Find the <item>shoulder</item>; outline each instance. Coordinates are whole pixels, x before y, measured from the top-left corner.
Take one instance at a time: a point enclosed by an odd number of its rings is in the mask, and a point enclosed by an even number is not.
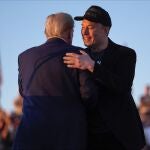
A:
[[[123,45],[117,44],[112,42],[113,47],[114,51],[117,51],[115,52],[119,55],[125,56],[123,55],[130,56],[136,57],[136,53],[135,50],[129,47]]]
[[[67,47],[67,52],[80,53],[80,50],[84,50],[84,48],[72,45],[71,45]]]
[[[26,50],[25,50],[21,53],[20,53],[18,57],[23,57],[31,53],[32,53],[33,50],[37,48],[35,47],[31,47],[33,48],[30,48]]]
[[[40,44],[42,45],[32,47],[25,50],[21,53],[18,55],[18,57],[19,59],[24,58],[25,58],[34,54],[36,54],[36,52],[38,49],[42,49],[43,46],[44,48],[45,42],[44,44]]]

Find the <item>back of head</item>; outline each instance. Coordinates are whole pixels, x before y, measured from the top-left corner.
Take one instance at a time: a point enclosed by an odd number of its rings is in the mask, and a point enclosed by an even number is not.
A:
[[[68,31],[72,31],[74,26],[74,21],[71,15],[70,15],[66,13],[60,12],[61,13],[52,14],[48,16],[46,21],[45,28],[45,33],[47,38],[58,37],[63,38],[63,37]]]

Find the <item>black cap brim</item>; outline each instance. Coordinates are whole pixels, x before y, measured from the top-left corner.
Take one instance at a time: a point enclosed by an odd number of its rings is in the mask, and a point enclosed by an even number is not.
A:
[[[96,19],[98,18],[94,18],[90,16],[77,16],[73,18],[75,19],[74,20],[78,21],[85,20],[83,19],[89,20],[89,21],[98,23],[100,21]]]
[[[82,16],[77,16],[73,18],[75,19],[73,20],[80,21],[84,19],[84,17]]]

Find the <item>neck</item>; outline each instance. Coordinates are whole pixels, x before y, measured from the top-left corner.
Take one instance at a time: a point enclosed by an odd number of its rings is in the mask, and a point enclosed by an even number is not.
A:
[[[57,35],[58,36],[47,37],[47,39],[54,38],[59,38],[63,40],[67,43],[70,44],[72,44],[73,32],[73,30],[68,30],[66,31],[60,35],[59,36]]]
[[[61,39],[67,43],[69,43],[67,39],[63,37],[58,36],[55,36],[51,37],[46,38],[48,39],[57,38]]]

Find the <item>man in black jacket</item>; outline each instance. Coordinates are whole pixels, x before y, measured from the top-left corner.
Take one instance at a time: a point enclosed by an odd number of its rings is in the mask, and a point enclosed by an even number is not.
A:
[[[98,88],[99,95],[99,99],[95,108],[95,109],[88,111],[89,135],[89,141],[88,146],[89,150],[139,150],[143,148],[145,144],[145,141],[143,129],[139,115],[131,93],[131,89],[135,71],[136,58],[136,54],[134,50],[130,48],[123,46],[117,44],[111,41],[108,37],[109,31],[112,25],[110,16],[107,11],[102,8],[98,6],[92,6],[85,12],[84,16],[75,17],[75,20],[79,21],[82,20],[82,27],[81,31],[84,43],[88,48],[86,49],[87,53],[81,51],[82,54],[67,53],[64,59],[64,63],[66,63],[68,67],[73,68],[78,68],[84,70],[89,70],[93,79]]]

